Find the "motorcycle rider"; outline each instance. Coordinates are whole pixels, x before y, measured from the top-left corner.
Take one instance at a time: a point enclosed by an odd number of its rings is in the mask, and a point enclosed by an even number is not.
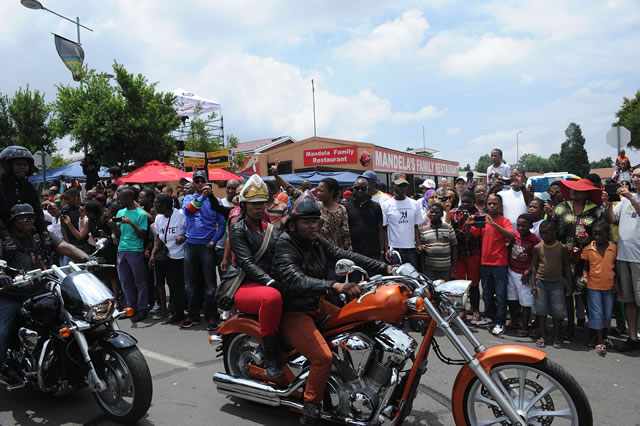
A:
[[[272,232],[268,248],[258,261],[254,261],[254,255],[258,252],[263,241],[268,224],[264,220],[264,210],[269,197],[267,185],[258,175],[253,175],[245,184],[239,196],[239,203],[243,213],[243,217],[231,227],[229,235],[230,246],[234,255],[234,262],[225,276],[225,281],[228,282],[242,270],[246,273],[246,277],[236,293],[234,299],[234,305],[239,311],[250,314],[258,314],[262,338],[265,361],[265,372],[271,378],[277,378],[284,375],[278,361],[278,338],[277,334],[282,312],[282,297],[276,286],[273,261],[273,255],[279,233],[275,228]]]
[[[16,243],[16,249],[8,253],[0,246],[0,258],[6,261],[9,267],[27,271],[40,268],[44,266],[49,266],[47,261],[51,256],[53,251],[79,261],[87,261],[91,257],[81,250],[53,235],[51,249],[47,248],[40,234],[34,232],[33,228],[36,217],[33,207],[29,204],[17,204],[11,208],[10,213],[8,233]],[[32,286],[17,288],[12,288],[12,279],[4,271],[0,271],[0,319],[0,367],[3,366],[11,338],[17,335],[17,317],[24,301],[28,298],[42,291],[42,286]],[[5,372],[0,370],[0,379],[6,380]]]
[[[17,245],[15,240],[8,230],[6,225],[10,219],[10,209],[17,204],[26,203],[32,206],[35,216],[35,229],[41,236],[45,247],[49,250],[53,249],[52,239],[48,233],[43,211],[40,202],[40,198],[34,186],[28,181],[27,177],[33,174],[35,169],[33,156],[27,148],[20,146],[9,146],[0,152],[0,165],[2,172],[0,179],[0,237],[5,255],[17,251]]]
[[[304,406],[301,424],[312,425],[318,421],[325,388],[332,364],[332,354],[327,343],[318,328],[318,324],[323,324],[329,317],[338,313],[340,309],[323,298],[330,290],[356,297],[362,290],[357,284],[336,282],[324,279],[327,275],[327,269],[341,258],[348,258],[365,269],[379,273],[391,273],[391,266],[356,253],[344,250],[331,244],[319,235],[320,207],[310,192],[306,191],[292,206],[285,221],[285,231],[280,237],[276,248],[275,265],[280,274],[282,281],[284,308],[281,325],[281,333],[288,342],[311,362],[311,366],[304,393]]]

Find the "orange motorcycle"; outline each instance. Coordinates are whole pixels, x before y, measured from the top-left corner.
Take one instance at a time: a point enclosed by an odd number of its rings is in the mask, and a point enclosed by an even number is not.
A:
[[[336,264],[336,273],[343,277],[356,270],[365,276],[362,294],[345,305],[336,316],[330,317],[318,326],[333,351],[333,365],[323,400],[321,418],[333,422],[354,425],[400,425],[410,413],[421,377],[427,372],[427,356],[432,347],[441,361],[463,365],[455,380],[451,397],[454,420],[457,425],[549,425],[553,424],[592,425],[591,407],[583,389],[567,371],[547,358],[544,351],[520,345],[507,344],[485,348],[459,316],[471,281],[433,282],[407,264],[398,267],[394,275],[368,277],[366,272],[345,258]],[[269,379],[263,371],[263,359],[259,325],[256,317],[239,314],[230,317],[210,339],[223,357],[225,373],[216,373],[212,379],[221,393],[273,406],[282,406],[303,410],[302,396],[310,364],[305,357],[290,348],[282,350],[280,359],[285,375],[277,380]],[[463,359],[453,360],[442,353],[434,337],[437,328],[441,329]],[[406,319],[422,325],[420,346],[412,336],[395,325]],[[473,353],[455,332],[454,325],[473,347]]]

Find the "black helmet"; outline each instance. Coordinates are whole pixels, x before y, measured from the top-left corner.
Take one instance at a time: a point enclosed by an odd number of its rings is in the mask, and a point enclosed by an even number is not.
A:
[[[202,178],[206,181],[204,182],[208,181],[208,178],[206,170],[196,170],[193,174],[193,180],[194,182],[196,178]]]
[[[9,174],[12,173],[11,162],[16,159],[24,159],[28,161],[29,167],[28,175],[33,174],[35,169],[34,159],[31,153],[27,148],[20,146],[9,146],[3,150],[0,154],[0,163],[5,173]]]
[[[287,215],[285,222],[287,224],[299,218],[320,218],[320,207],[309,190],[307,190],[297,199],[291,207]]]
[[[11,208],[10,213],[10,220],[12,221],[16,218],[20,216],[24,216],[27,215],[36,217],[35,216],[35,215],[33,207],[29,204],[16,204]]]

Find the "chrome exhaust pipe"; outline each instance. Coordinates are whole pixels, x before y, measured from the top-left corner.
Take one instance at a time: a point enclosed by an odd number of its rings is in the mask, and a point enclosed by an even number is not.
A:
[[[286,403],[280,398],[285,398],[289,396],[293,393],[305,383],[308,375],[308,371],[301,375],[286,389],[282,390],[277,388],[273,385],[236,377],[222,373],[216,373],[213,377],[213,382],[216,384],[218,392],[231,396],[233,396],[272,406],[286,405],[291,406],[288,402]]]

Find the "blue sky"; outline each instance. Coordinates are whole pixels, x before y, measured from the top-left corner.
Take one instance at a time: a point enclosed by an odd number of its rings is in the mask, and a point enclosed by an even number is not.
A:
[[[318,136],[361,140],[396,149],[422,146],[422,126],[426,133],[426,146],[440,150],[436,156],[473,165],[479,156],[498,146],[510,164],[516,160],[516,133],[521,129],[519,150],[546,156],[559,150],[568,122],[575,121],[584,129],[590,161],[616,154],[605,142],[605,136],[625,95],[631,98],[639,88],[640,3],[636,1],[500,1],[408,0],[401,2],[369,1],[295,1],[127,0],[116,1],[42,0],[45,6],[95,29],[80,33],[88,66],[109,72],[114,58],[131,72],[142,73],[166,92],[180,87],[222,103],[226,133],[233,133],[242,141],[285,135],[301,140],[313,134],[311,79],[315,80]],[[52,31],[75,40],[76,26],[45,11],[33,11],[22,6],[18,0],[3,0],[0,5],[0,49],[3,59],[0,93],[11,94],[28,84],[54,100],[56,83],[75,84],[54,50]],[[631,162],[640,163],[640,152],[630,151]],[[60,141],[62,152],[70,142]]]

